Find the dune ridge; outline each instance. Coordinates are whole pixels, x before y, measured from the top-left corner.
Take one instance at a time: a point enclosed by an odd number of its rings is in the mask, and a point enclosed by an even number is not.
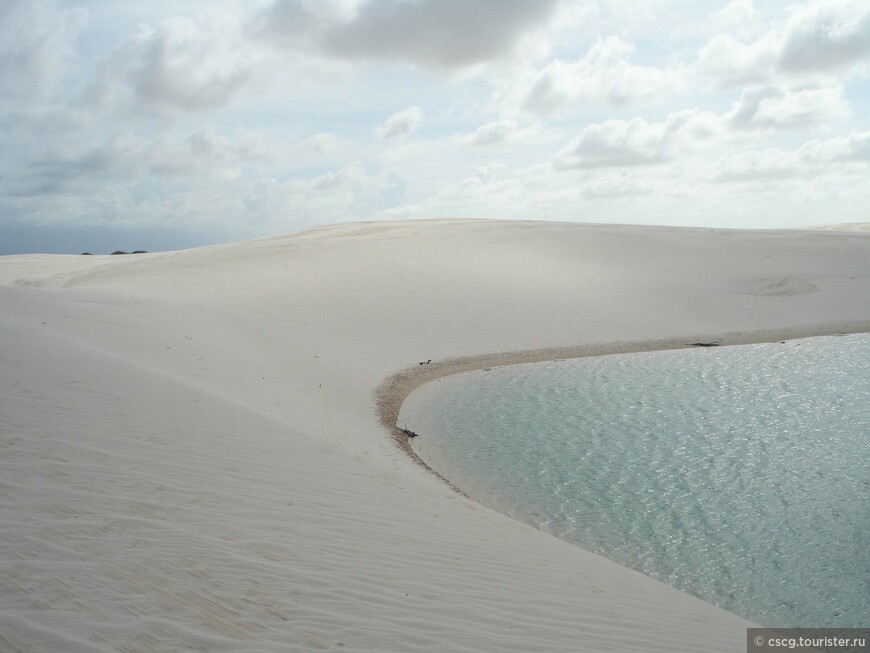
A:
[[[578,651],[743,651],[746,621],[493,512],[463,497],[408,459],[384,429],[385,410],[427,375],[532,356],[683,343],[691,339],[781,338],[870,328],[870,237],[863,233],[686,229],[527,222],[444,220],[419,222],[353,223],[244,243],[130,257],[0,257],[0,415],[2,419],[0,573],[0,646],[14,650],[133,650]]]

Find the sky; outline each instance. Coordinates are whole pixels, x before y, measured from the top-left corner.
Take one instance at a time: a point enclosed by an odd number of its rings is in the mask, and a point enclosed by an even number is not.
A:
[[[866,0],[730,1],[664,0],[263,0],[214,2],[186,0],[0,0],[0,253],[163,250],[256,238],[339,222],[461,217],[751,228],[785,228],[870,220],[870,3]]]

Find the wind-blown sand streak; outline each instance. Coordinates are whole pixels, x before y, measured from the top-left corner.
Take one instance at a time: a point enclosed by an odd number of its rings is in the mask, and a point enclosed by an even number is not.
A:
[[[453,491],[399,451],[384,428],[405,392],[429,375],[500,363],[684,343],[683,334],[730,334],[729,342],[870,329],[870,239],[865,233],[759,232],[569,224],[448,220],[444,221],[348,224],[252,242],[132,257],[0,257],[0,649],[85,651],[112,650],[597,651],[743,651],[747,621],[484,508]]]

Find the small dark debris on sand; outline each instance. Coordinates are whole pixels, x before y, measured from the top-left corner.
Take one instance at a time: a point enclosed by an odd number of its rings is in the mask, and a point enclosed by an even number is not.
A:
[[[402,428],[398,429],[409,438],[419,437],[418,436],[419,434],[410,430]]]
[[[719,346],[719,342],[694,342],[696,343],[691,343],[692,346],[699,347],[714,347]]]

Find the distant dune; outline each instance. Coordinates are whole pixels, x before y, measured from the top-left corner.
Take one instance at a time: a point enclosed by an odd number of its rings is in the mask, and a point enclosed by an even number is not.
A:
[[[31,651],[174,650],[515,651],[744,651],[747,621],[494,512],[463,497],[409,458],[381,422],[408,388],[430,375],[490,362],[697,342],[734,342],[870,329],[870,235],[809,230],[751,231],[524,222],[443,220],[417,222],[353,223],[249,242],[137,256],[0,256],[0,544],[0,649]]]
[[[839,224],[826,224],[809,227],[811,229],[833,231],[845,231],[866,232],[870,231],[870,223],[841,223]]]

